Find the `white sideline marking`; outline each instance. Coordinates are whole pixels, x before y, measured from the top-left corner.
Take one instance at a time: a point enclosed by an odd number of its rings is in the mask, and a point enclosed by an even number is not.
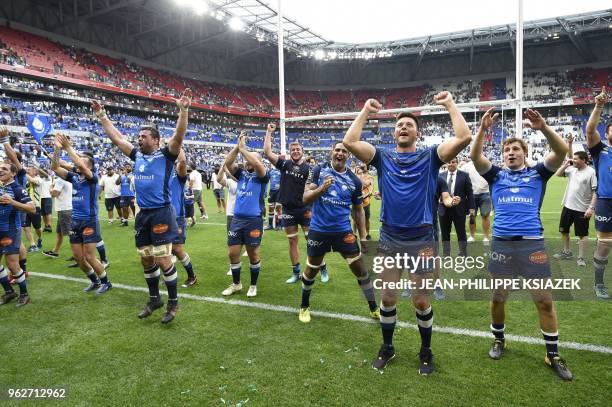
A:
[[[288,313],[296,315],[299,313],[299,308],[238,300],[227,299],[219,297],[212,297],[180,293],[179,297],[198,301],[234,305]],[[434,325],[433,329],[435,332],[474,337],[492,339],[492,334],[489,332],[469,329],[437,326]],[[574,342],[560,342],[559,346],[563,348],[608,354],[612,354],[612,347],[607,346]],[[379,322],[366,317],[349,314],[320,311],[311,311],[312,315],[321,317],[374,324]],[[53,274],[34,272],[29,272],[30,275],[60,280],[77,282],[86,284],[90,282],[88,279],[78,278],[68,276]],[[509,340],[522,343],[544,345],[543,339],[518,335],[508,334],[506,336]],[[144,292],[148,293],[148,288],[113,283],[113,288],[118,288],[133,291]],[[414,330],[418,329],[416,324],[398,321],[397,326]]]

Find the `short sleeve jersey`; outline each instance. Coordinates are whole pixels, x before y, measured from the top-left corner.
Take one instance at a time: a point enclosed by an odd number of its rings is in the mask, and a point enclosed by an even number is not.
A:
[[[159,208],[167,206],[171,204],[170,197],[170,188],[169,184],[171,175],[174,170],[174,166],[177,156],[171,154],[168,148],[166,147],[156,150],[151,154],[144,154],[140,151],[134,148],[130,154],[130,158],[134,161],[134,179],[137,202],[139,207],[145,209]]]
[[[239,217],[251,218],[264,216],[265,208],[265,203],[266,189],[269,178],[268,174],[261,178],[258,177],[254,171],[250,172],[239,168],[233,176],[238,180],[237,184],[236,201],[234,209],[234,216]]]

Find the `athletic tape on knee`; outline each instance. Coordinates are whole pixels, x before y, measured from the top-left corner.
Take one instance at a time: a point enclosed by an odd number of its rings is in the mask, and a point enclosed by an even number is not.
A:
[[[292,234],[287,234],[286,237],[289,238],[297,237],[298,235],[298,233],[294,233]]]
[[[598,242],[601,242],[609,246],[612,246],[612,238],[597,238]]]
[[[152,246],[152,250],[151,251],[154,257],[163,257],[170,256],[172,253],[172,245],[173,244],[169,243],[164,245]]]
[[[361,252],[360,254],[354,257],[350,258],[345,258],[346,261],[349,266],[353,263],[357,261],[361,258]]]
[[[307,259],[306,265],[307,263],[307,266],[314,270],[318,270],[322,265],[323,264],[317,265],[316,266],[311,264],[310,264],[308,260]]]
[[[137,251],[141,257],[149,257],[153,256],[152,250],[152,246],[148,245],[150,246],[145,246],[137,248]]]

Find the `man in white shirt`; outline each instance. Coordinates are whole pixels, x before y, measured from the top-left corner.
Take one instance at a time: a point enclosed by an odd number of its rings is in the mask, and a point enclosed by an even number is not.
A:
[[[59,256],[59,251],[63,242],[64,237],[69,235],[71,230],[72,200],[72,184],[64,180],[59,177],[55,177],[50,194],[54,198],[56,199],[57,221],[56,230],[56,241],[53,250],[41,252],[46,256],[56,258]]]
[[[581,267],[586,267],[585,256],[589,232],[589,222],[594,212],[597,197],[595,192],[597,188],[596,170],[586,164],[588,157],[585,151],[579,151],[573,154],[573,159],[567,161],[557,170],[556,175],[562,177],[568,177],[568,181],[562,202],[563,206],[560,219],[559,230],[562,236],[563,248],[559,253],[552,256],[557,259],[570,260],[574,258],[570,250],[570,240],[569,231],[573,223],[575,235],[579,237],[577,265]],[[570,146],[570,155],[572,139],[567,139]]]
[[[120,179],[120,175],[114,172],[114,168],[109,167],[106,174],[102,176],[99,182],[102,191],[104,191],[105,202],[105,206],[108,213],[109,224],[112,224],[114,219],[113,210],[115,207],[120,218],[121,218],[120,200],[121,192],[121,186],[117,184],[117,180]]]
[[[226,167],[222,167],[217,174],[213,175],[213,182],[219,183],[222,187],[224,186],[228,188],[228,199],[226,207],[226,229],[229,234],[230,227],[233,217],[237,191],[237,182],[232,175],[228,172]],[[231,266],[226,275],[232,275]]]
[[[476,170],[472,161],[470,160],[460,166],[460,170],[467,172],[469,175],[472,186],[475,205],[475,212],[469,216],[469,223],[470,237],[466,240],[469,242],[475,242],[476,226],[476,217],[479,211],[480,213],[482,222],[483,244],[485,246],[489,244],[490,234],[490,216],[492,205],[488,183]]]
[[[191,170],[189,174],[189,185],[194,195],[194,201],[198,204],[201,215],[201,219],[208,219],[208,218],[202,195],[202,174],[197,170],[197,166],[194,164],[191,165]]]
[[[226,205],[223,185],[218,182],[217,177],[213,177],[213,190],[216,200],[218,211],[218,213],[223,213],[226,209]],[[219,170],[218,166],[214,167],[217,173]]]
[[[41,169],[39,169],[40,181],[41,212],[43,220],[44,226],[43,232],[52,232],[52,225],[51,227],[53,209],[51,191],[52,180],[49,174]]]

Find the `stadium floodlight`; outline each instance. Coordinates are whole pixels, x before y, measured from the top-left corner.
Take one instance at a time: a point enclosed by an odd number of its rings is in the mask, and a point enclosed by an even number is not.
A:
[[[245,27],[245,23],[239,18],[234,16],[229,21],[229,25],[232,30],[236,30],[237,31],[241,30]]]
[[[321,49],[317,49],[314,53],[314,55],[315,59],[320,60],[324,59],[325,57],[325,52]]]

